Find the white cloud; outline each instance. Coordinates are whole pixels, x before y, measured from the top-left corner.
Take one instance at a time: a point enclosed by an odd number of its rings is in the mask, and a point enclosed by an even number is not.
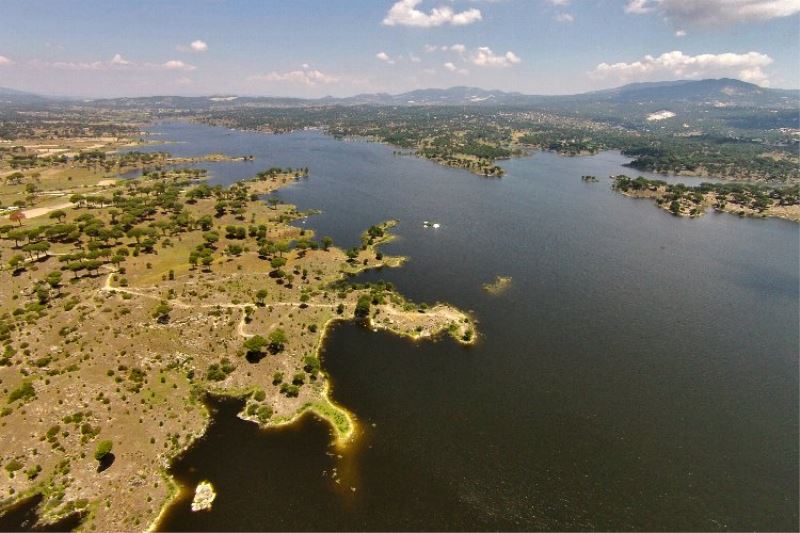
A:
[[[675,32],[675,36],[678,37],[683,37],[687,35],[687,32],[684,30],[678,30]]]
[[[460,54],[464,54],[466,52],[466,48],[465,45],[461,44],[455,44],[451,46],[450,45],[449,50],[456,52]],[[445,47],[443,48],[446,50],[449,48]]]
[[[204,52],[208,50],[208,46],[207,43],[201,40],[196,40],[192,42],[191,42],[189,46],[193,51],[198,52]]]
[[[503,55],[496,55],[489,47],[479,47],[470,54],[469,61],[477,66],[484,67],[509,67],[522,61],[517,55],[510,51],[507,52]]]
[[[425,52],[430,53],[434,52],[440,49],[438,48],[440,47],[433,45],[429,44],[425,44],[424,47]]]
[[[160,70],[179,71],[191,71],[196,69],[197,67],[179,60],[170,60],[160,64],[146,63],[138,63],[125,59],[121,54],[117,53],[108,61],[77,62],[67,61],[51,62],[36,60],[30,61],[31,66],[43,68],[53,68],[61,70],[86,71],[154,71]]]
[[[409,60],[413,63],[418,63],[422,61],[421,58],[412,53],[409,53]]]
[[[636,14],[643,14],[653,12],[657,12],[669,21],[677,25],[720,25],[746,22],[763,21],[771,19],[790,16],[800,12],[800,0],[629,0],[625,8],[625,13]]]
[[[161,65],[164,69],[171,70],[191,71],[196,69],[196,67],[190,64],[188,64],[180,60],[170,60]]]
[[[309,86],[313,86],[321,84],[328,84],[337,82],[340,78],[326,74],[316,69],[303,68],[302,70],[297,70],[285,72],[279,72],[275,71],[265,74],[250,76],[247,80],[256,81],[269,81],[286,82],[294,84]]]
[[[447,62],[443,65],[446,70],[450,72],[454,72],[459,74],[464,75],[468,74],[470,72],[466,69],[457,67],[454,63],[450,62]]]
[[[131,65],[132,63],[121,56],[121,54],[115,54],[111,61],[112,66],[113,65]]]
[[[571,0],[548,0],[550,4],[554,5],[555,6],[565,6],[569,5]]]
[[[558,13],[554,18],[557,22],[568,23],[570,23],[574,21],[574,17],[572,14],[566,13]]]
[[[445,6],[436,7],[427,13],[416,8],[423,0],[399,0],[391,7],[382,23],[388,26],[393,26],[397,25],[427,28],[441,26],[447,24],[457,26],[467,25],[482,20],[482,15],[479,9],[472,8],[459,12],[454,12],[452,8]]]
[[[653,9],[649,0],[629,0],[624,9],[625,13],[638,15],[648,13],[652,11]]]
[[[377,53],[375,57],[380,60],[388,64],[395,64],[395,62],[386,52],[382,51],[378,53]]]
[[[9,65],[13,62],[8,58],[4,56],[0,55],[0,66]]]
[[[202,40],[195,40],[187,45],[183,45],[183,44],[176,46],[176,50],[183,52],[193,52],[200,53],[208,51],[208,46],[206,42]]]
[[[656,57],[648,55],[641,60],[630,63],[600,63],[589,75],[596,79],[610,79],[616,82],[645,81],[652,81],[674,79],[697,79],[717,77],[734,77],[764,86],[769,86],[769,79],[762,69],[774,62],[768,55],[752,51],[744,54],[731,53],[687,55],[680,51],[672,51]]]

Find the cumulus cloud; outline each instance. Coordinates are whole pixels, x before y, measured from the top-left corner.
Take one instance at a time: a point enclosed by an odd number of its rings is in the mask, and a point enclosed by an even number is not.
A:
[[[549,3],[555,6],[566,6],[570,4],[571,0],[548,0]]]
[[[181,44],[175,47],[177,50],[183,52],[189,52],[202,53],[208,51],[208,45],[205,41],[197,39],[186,45]]]
[[[680,26],[687,25],[720,25],[747,22],[761,21],[790,16],[800,12],[800,0],[629,0],[625,7],[625,12],[631,14],[642,14],[657,12],[672,23]]]
[[[514,52],[509,51],[502,55],[497,55],[488,47],[479,47],[470,54],[469,61],[477,66],[484,67],[500,67],[505,68],[521,62],[521,60]]]
[[[512,66],[521,62],[521,60],[513,51],[508,51],[504,54],[496,54],[488,47],[480,47],[470,50],[465,45],[457,43],[458,44],[439,46],[425,45],[425,50],[429,52],[439,51],[444,52],[453,52],[458,54],[458,61],[469,63],[479,67],[498,67],[503,68]],[[446,69],[452,71],[449,67],[445,64]]]
[[[8,58],[4,56],[0,55],[0,66],[9,65],[13,62]]]
[[[443,66],[447,71],[457,73],[462,75],[466,75],[470,72],[466,69],[457,67],[454,63],[450,62],[446,62]]]
[[[557,22],[570,23],[574,21],[574,17],[572,14],[566,13],[558,13],[554,18]]]
[[[174,70],[189,71],[194,70],[197,68],[190,64],[188,64],[180,60],[170,60],[161,65],[162,67],[168,70]]]
[[[768,55],[752,51],[744,54],[731,53],[687,55],[680,51],[672,51],[656,57],[649,55],[640,60],[630,63],[621,62],[612,64],[600,63],[590,74],[594,79],[610,79],[616,82],[671,80],[678,79],[697,79],[717,77],[734,77],[764,86],[769,86],[769,78],[762,69],[774,62]]]
[[[482,15],[479,9],[473,8],[458,12],[447,6],[436,7],[427,13],[416,8],[423,0],[399,0],[391,7],[382,23],[388,26],[393,26],[397,25],[428,28],[446,25],[463,26],[482,20]]]
[[[198,52],[204,52],[208,50],[208,46],[207,43],[201,40],[196,40],[190,43],[190,47],[193,51]]]
[[[687,32],[684,30],[678,30],[675,32],[675,36],[678,37],[683,37],[687,35]]]
[[[266,74],[251,76],[247,79],[254,81],[286,82],[293,84],[309,86],[314,86],[322,84],[328,84],[338,82],[339,78],[324,73],[316,69],[311,69],[306,66],[301,70],[296,70],[285,72],[281,72],[273,71]]]
[[[123,58],[121,54],[117,53],[119,54],[115,54],[111,61],[112,66],[113,65],[130,65],[133,64],[129,61]]]
[[[382,51],[378,53],[377,53],[375,57],[380,60],[388,64],[394,64],[395,62],[386,52]]]

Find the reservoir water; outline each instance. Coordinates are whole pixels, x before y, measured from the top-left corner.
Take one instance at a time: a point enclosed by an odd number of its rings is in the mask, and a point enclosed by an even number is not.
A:
[[[545,152],[502,162],[505,178],[488,179],[412,157],[393,155],[393,147],[358,141],[339,141],[318,132],[268,135],[179,123],[155,125],[153,132],[177,144],[151,147],[185,157],[212,152],[256,156],[253,162],[207,164],[215,182],[227,184],[272,166],[310,167],[310,176],[278,192],[280,200],[323,212],[304,223],[342,246],[354,245],[364,228],[390,218],[398,219],[397,238],[383,252],[409,256],[405,267],[365,273],[359,280],[387,280],[415,301],[446,301],[472,312],[478,321],[480,341],[467,349],[448,339],[416,343],[342,322],[326,338],[322,358],[334,385],[333,398],[358,416],[359,428],[355,443],[344,449],[332,448],[329,426],[311,416],[280,430],[264,430],[236,418],[237,402],[210,400],[214,418],[207,434],[174,463],[172,473],[186,489],[164,515],[161,530],[794,530],[798,527],[798,357],[800,226],[780,220],[753,220],[712,213],[695,220],[672,217],[648,201],[625,198],[610,190],[609,174],[638,175],[617,152],[572,159]],[[189,505],[194,485],[201,480],[211,480],[219,494],[211,511],[192,514]],[[494,296],[481,288],[498,274],[513,278],[508,291]],[[583,174],[597,175],[600,183],[582,183]],[[423,228],[423,220],[440,223],[439,229]]]

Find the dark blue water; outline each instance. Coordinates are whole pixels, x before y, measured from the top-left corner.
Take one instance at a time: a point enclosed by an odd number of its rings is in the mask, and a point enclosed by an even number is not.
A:
[[[335,384],[334,398],[360,416],[362,432],[352,448],[329,456],[327,427],[309,417],[289,431],[262,431],[233,417],[237,406],[223,403],[207,436],[175,465],[174,474],[187,485],[209,478],[221,493],[211,513],[192,514],[185,497],[176,503],[161,526],[165,529],[367,529],[437,529],[790,530],[798,528],[798,353],[800,233],[797,224],[713,214],[694,220],[675,218],[646,201],[626,198],[610,190],[609,174],[637,175],[617,153],[570,159],[546,152],[504,162],[504,179],[486,179],[410,157],[393,156],[391,147],[362,142],[340,142],[315,132],[276,136],[170,123],[156,128],[168,138],[187,142],[168,147],[177,156],[219,152],[256,155],[255,162],[207,165],[217,182],[229,183],[271,166],[310,167],[310,177],[279,192],[281,200],[324,211],[306,224],[343,245],[354,244],[365,227],[388,218],[399,219],[398,239],[384,249],[411,258],[404,268],[363,274],[360,279],[393,281],[405,295],[424,302],[447,301],[473,312],[479,322],[480,342],[466,349],[449,340],[420,344],[348,325],[337,326],[325,342],[323,361]],[[513,277],[509,291],[495,297],[480,288],[498,274]],[[322,472],[337,466],[348,471],[356,492],[335,485]],[[598,175],[600,183],[582,183],[582,174]],[[423,228],[423,219],[442,224],[438,230]]]

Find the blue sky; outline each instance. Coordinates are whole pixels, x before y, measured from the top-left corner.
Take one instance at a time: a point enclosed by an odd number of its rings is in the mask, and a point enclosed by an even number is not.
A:
[[[1,0],[0,5],[0,86],[51,94],[82,96],[238,94],[313,97],[328,95],[344,96],[364,92],[399,92],[419,88],[467,85],[540,94],[574,93],[639,81],[730,76],[773,87],[800,88],[800,0],[231,0],[158,0],[140,1]]]

